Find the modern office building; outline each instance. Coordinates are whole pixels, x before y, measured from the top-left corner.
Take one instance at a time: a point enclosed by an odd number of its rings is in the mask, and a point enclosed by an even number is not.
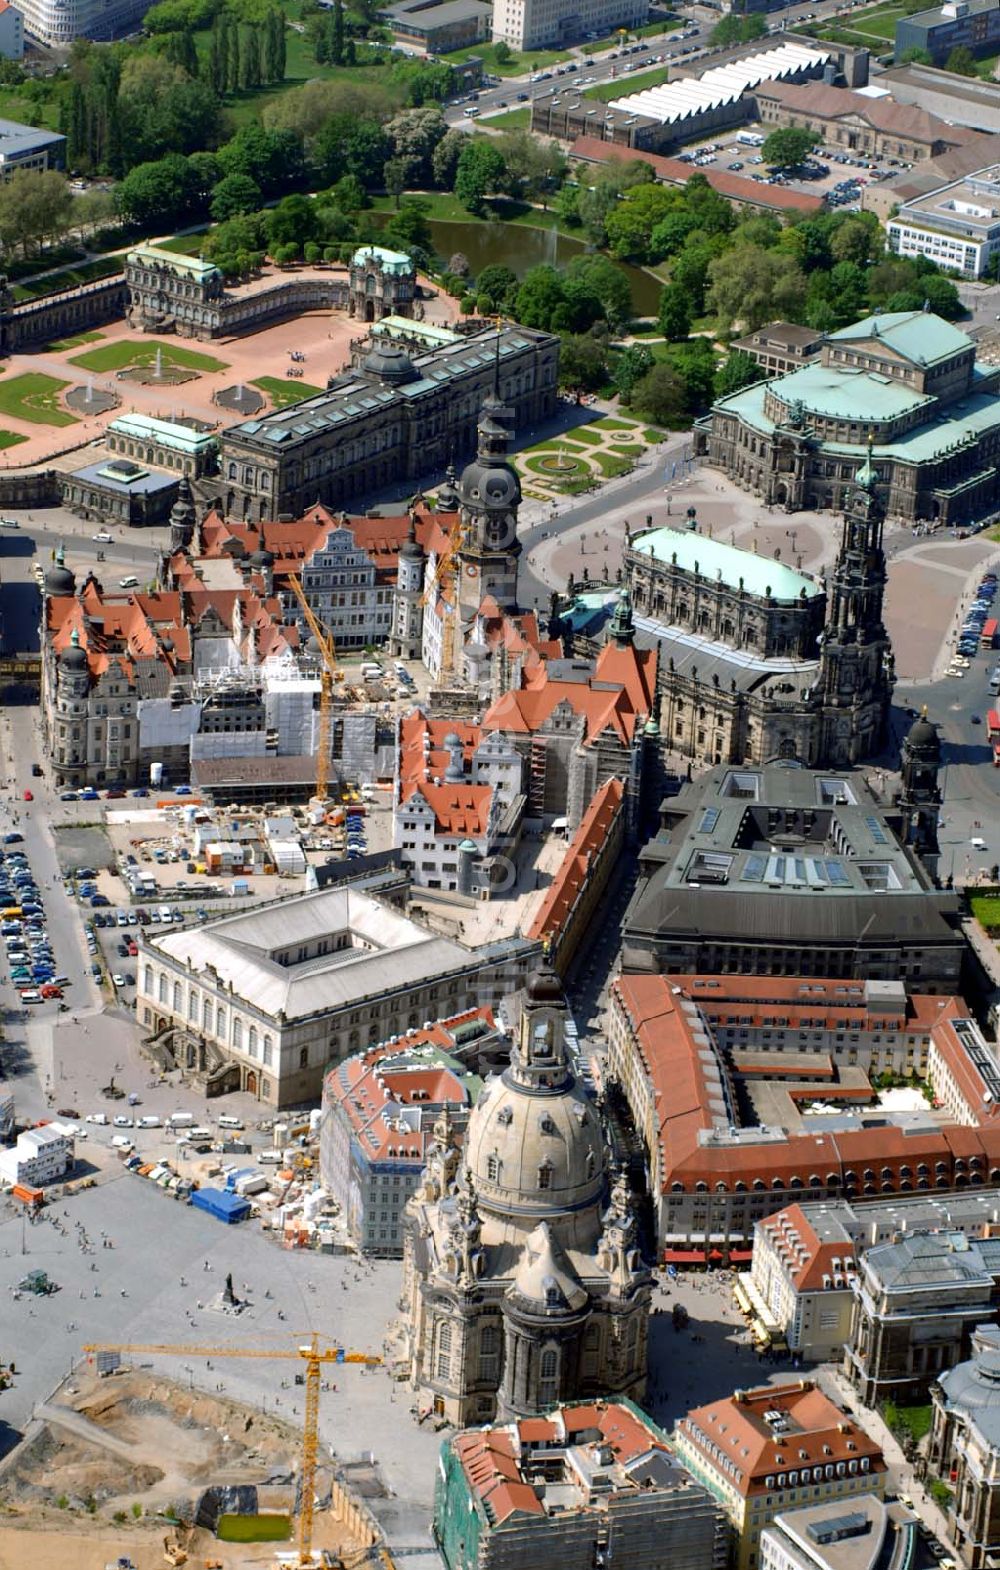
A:
[[[467,1429],[444,1441],[436,1481],[432,1532],[448,1570],[588,1570],[601,1563],[627,1564],[633,1570],[722,1570],[727,1558],[728,1528],[720,1507],[679,1463],[668,1441],[648,1416],[629,1401],[598,1401],[588,1404],[559,1406],[545,1415],[495,1428]]]
[[[0,57],[20,61],[24,53],[24,12],[8,0],[0,0]]]
[[[0,118],[0,178],[9,179],[16,171],[41,172],[52,169],[60,170],[65,167],[66,138],[60,134]]]
[[[67,48],[78,37],[104,42],[120,36],[136,27],[149,7],[146,0],[20,0],[25,32],[44,45]]]
[[[1000,3],[996,0],[947,0],[940,6],[899,18],[896,24],[894,54],[896,65],[904,64],[908,50],[917,49],[927,51],[934,66],[943,65],[955,47],[966,47],[976,56],[994,53],[1000,43]]]
[[[1000,454],[1000,367],[977,363],[974,342],[965,332],[928,311],[878,313],[827,336],[818,362],[721,399],[695,426],[697,447],[706,459],[768,504],[789,511],[842,507],[862,467],[873,464],[878,472],[886,515],[911,523],[923,520],[962,524],[996,508],[1000,493],[997,459]]]
[[[492,6],[485,0],[403,0],[388,7],[380,14],[399,45],[417,49],[428,55],[441,54],[474,46],[491,38]]]
[[[901,1509],[894,1514],[876,1494],[865,1494],[852,1498],[848,1507],[834,1500],[780,1513],[761,1535],[759,1570],[878,1570],[898,1562],[893,1555],[912,1552],[917,1523]]]
[[[678,1424],[672,1437],[680,1460],[722,1505],[735,1537],[731,1563],[739,1570],[761,1570],[761,1533],[779,1516],[791,1509],[819,1502],[851,1511],[856,1497],[884,1496],[887,1468],[879,1447],[851,1415],[833,1403],[810,1379],[790,1384],[769,1384],[694,1408]]]
[[[643,25],[649,17],[649,0],[556,0],[494,0],[492,34],[493,42],[504,42],[517,51],[541,49],[580,42],[587,37],[606,37],[618,29],[631,29]]]
[[[884,804],[861,774],[768,764],[762,767],[723,766],[709,771],[662,804],[660,833],[641,852],[639,881],[622,926],[624,973],[832,976],[860,980],[898,980],[926,992],[956,991],[963,951],[956,895],[937,888],[909,842],[909,826],[898,806]]]
[[[995,164],[904,203],[886,225],[889,250],[903,257],[926,257],[945,269],[978,279],[989,269],[992,258],[1000,248],[1000,164]]]

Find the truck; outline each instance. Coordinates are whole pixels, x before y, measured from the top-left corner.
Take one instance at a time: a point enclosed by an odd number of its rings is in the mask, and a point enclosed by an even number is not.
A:
[[[980,645],[983,650],[993,650],[997,644],[998,628],[1000,624],[996,618],[989,618],[983,625],[980,638]]]
[[[1000,767],[1000,712],[992,708],[987,715],[986,722],[987,736],[991,747],[994,767]]]

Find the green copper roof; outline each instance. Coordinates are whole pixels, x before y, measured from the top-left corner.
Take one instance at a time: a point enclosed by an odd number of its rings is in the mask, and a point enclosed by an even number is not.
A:
[[[877,373],[830,365],[812,364],[781,377],[772,384],[772,389],[787,405],[800,400],[806,412],[829,418],[876,424],[888,421],[935,401],[931,396],[916,392],[900,382]]]
[[[930,366],[972,346],[972,341],[966,333],[931,312],[911,311],[876,314],[828,335],[833,342],[854,341],[877,338],[915,365]]]
[[[199,432],[187,426],[142,414],[133,413],[115,418],[109,427],[113,432],[141,440],[158,442],[165,447],[193,454],[211,450],[217,443],[216,438],[210,434]]]
[[[692,573],[696,567],[703,578],[722,582],[737,589],[742,578],[744,590],[753,595],[763,597],[769,588],[773,598],[782,601],[795,601],[802,597],[813,598],[823,593],[822,584],[771,557],[763,557],[708,537],[700,532],[663,527],[643,534],[633,542],[633,550],[667,564],[676,556],[677,566]]]
[[[413,263],[408,255],[374,245],[367,245],[359,248],[354,254],[352,260],[352,266],[363,266],[367,260],[374,260],[381,264],[383,271],[397,275],[404,275],[413,272]]]
[[[130,263],[143,263],[153,266],[165,266],[177,273],[190,276],[200,281],[205,281],[214,276],[219,276],[219,268],[199,256],[191,256],[175,252],[149,244],[138,247],[129,253],[127,258]]]
[[[874,445],[872,456],[877,471],[889,459],[914,463],[931,461],[1000,427],[1000,398],[997,394],[1000,376],[995,368],[978,369],[973,379],[973,393],[947,407],[939,414],[937,400],[931,400],[929,418],[888,443]],[[759,383],[716,404],[736,415],[761,434],[770,435],[776,427],[764,411],[765,383]],[[868,454],[867,444],[860,440],[855,443],[821,442],[816,448],[823,453],[865,459]]]

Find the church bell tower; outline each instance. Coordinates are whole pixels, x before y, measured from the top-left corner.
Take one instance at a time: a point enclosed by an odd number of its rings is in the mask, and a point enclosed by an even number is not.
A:
[[[477,457],[464,469],[457,487],[461,525],[461,543],[455,557],[458,570],[458,600],[463,636],[470,628],[484,598],[492,595],[500,609],[516,609],[518,561],[522,548],[517,536],[518,509],[521,501],[520,481],[508,455],[511,436],[512,412],[499,398],[499,359],[500,337],[497,333],[497,361],[493,392],[485,398],[477,428]]]
[[[889,636],[882,617],[887,573],[883,544],[884,510],[869,442],[868,457],[856,476],[854,488],[844,513],[840,548],[830,581],[827,616],[813,698],[822,711],[819,755],[822,766],[847,767],[878,750],[885,733],[894,682],[894,663]]]

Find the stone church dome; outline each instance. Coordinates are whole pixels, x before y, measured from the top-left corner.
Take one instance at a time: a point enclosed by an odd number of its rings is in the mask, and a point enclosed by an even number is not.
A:
[[[494,1217],[507,1237],[525,1237],[542,1221],[548,1221],[563,1240],[577,1244],[598,1233],[599,1208],[605,1182],[604,1136],[597,1114],[567,1062],[563,1034],[565,1003],[551,998],[545,975],[529,978],[521,1024],[521,1037],[508,1070],[488,1084],[470,1117],[464,1148],[464,1165],[470,1173],[484,1218]]]

